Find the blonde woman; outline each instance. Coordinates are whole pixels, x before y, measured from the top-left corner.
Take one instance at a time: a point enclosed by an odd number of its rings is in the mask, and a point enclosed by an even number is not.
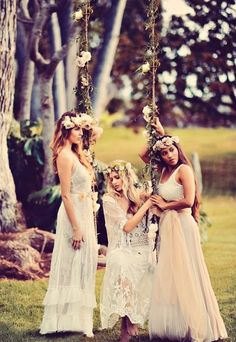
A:
[[[122,317],[120,342],[128,342],[132,335],[138,335],[138,325],[143,326],[148,316],[151,288],[151,276],[149,259],[151,253],[148,240],[148,235],[146,231],[146,220],[145,215],[152,204],[149,199],[143,202],[141,192],[137,187],[137,177],[132,169],[131,164],[124,161],[113,161],[107,169],[108,181],[107,193],[103,198],[103,203],[108,239],[108,245],[107,262],[101,294],[100,309],[102,328],[112,328],[120,317]]]
[[[94,215],[93,210],[94,206],[92,192],[93,170],[90,164],[87,160],[83,151],[83,146],[84,128],[89,136],[94,137],[93,130],[95,126],[93,119],[85,114],[79,115],[72,112],[65,112],[57,122],[54,137],[51,146],[53,154],[53,164],[55,171],[59,177],[61,190],[62,202],[58,213],[55,243],[52,258],[50,275],[48,289],[43,303],[45,307],[44,314],[39,333],[44,334],[62,331],[76,331],[81,332],[89,336],[93,336],[93,309],[96,305],[95,294],[95,278],[97,262],[97,244],[94,223]]]

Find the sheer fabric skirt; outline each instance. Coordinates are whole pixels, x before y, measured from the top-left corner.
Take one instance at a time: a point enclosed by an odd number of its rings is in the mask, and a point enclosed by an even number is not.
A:
[[[93,217],[92,202],[89,198],[80,202],[78,196],[73,195],[73,202],[80,226],[84,237],[84,241],[80,249],[75,251],[71,246],[72,238],[72,229],[63,204],[63,202],[58,212],[56,238],[52,258],[49,283],[46,295],[43,302],[44,307],[44,314],[39,333],[43,334],[61,331],[78,331],[83,332],[88,335],[92,335],[93,321],[93,310],[96,305],[95,292],[95,281],[97,262],[97,244]]]
[[[227,337],[226,331],[211,284],[201,247],[198,227],[191,214],[183,212],[178,214],[175,210],[171,210],[164,213],[161,219],[160,226],[160,244],[159,261],[155,268],[154,275],[151,304],[149,320],[149,327],[150,337],[169,338],[167,339],[181,341],[185,339],[190,341],[203,342],[213,341]]]
[[[128,316],[131,322],[143,326],[148,317],[150,303],[151,287],[151,281],[152,271],[150,261],[150,246],[128,247],[115,248],[114,250],[110,251],[107,257],[107,263],[101,291],[100,310],[102,328],[112,328],[120,317]]]

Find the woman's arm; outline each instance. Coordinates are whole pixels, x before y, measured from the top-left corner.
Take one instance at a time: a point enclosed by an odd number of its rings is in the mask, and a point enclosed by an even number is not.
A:
[[[71,182],[71,178],[73,165],[73,161],[71,157],[63,151],[59,155],[57,159],[57,167],[59,179],[60,179],[61,195],[64,206],[72,227],[73,233],[73,238],[72,245],[74,249],[80,248],[80,243],[83,239],[79,225],[76,217],[70,192]]]
[[[183,186],[184,194],[184,198],[180,200],[175,201],[167,202],[160,196],[159,195],[155,195],[151,196],[151,200],[153,204],[157,205],[160,209],[164,210],[171,209],[178,210],[186,208],[190,208],[193,206],[195,194],[195,185],[193,172],[189,165],[182,165],[179,169],[179,173],[178,171],[180,181]]]
[[[128,219],[123,228],[123,230],[127,233],[131,232],[141,221],[143,218],[143,217],[145,214],[153,204],[152,203],[152,202],[149,198],[139,209],[132,218]]]
[[[157,133],[159,136],[163,136],[165,133],[164,129],[158,117],[156,117],[153,122],[152,125],[155,129]],[[140,158],[146,163],[148,163],[150,162],[149,155],[149,150],[147,145],[145,145],[142,149],[139,154]]]
[[[140,154],[138,154],[141,159],[147,164],[148,164],[150,160],[149,157],[149,150],[147,145],[145,145],[139,153]]]

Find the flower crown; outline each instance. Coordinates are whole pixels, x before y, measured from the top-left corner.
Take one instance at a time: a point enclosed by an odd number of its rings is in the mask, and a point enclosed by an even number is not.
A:
[[[132,167],[130,162],[117,162],[113,164],[110,164],[104,171],[104,173],[109,174],[114,171],[114,172],[118,172],[123,171],[127,172],[133,169],[132,168]]]
[[[177,136],[174,136],[170,137],[164,137],[158,140],[153,147],[154,152],[168,147],[174,143],[179,143],[179,137]]]
[[[79,126],[84,129],[89,130],[96,126],[97,123],[96,120],[89,115],[84,113],[80,113],[73,117],[68,115],[65,116],[62,122],[62,126],[63,125],[65,129],[71,129],[75,127],[75,126]]]

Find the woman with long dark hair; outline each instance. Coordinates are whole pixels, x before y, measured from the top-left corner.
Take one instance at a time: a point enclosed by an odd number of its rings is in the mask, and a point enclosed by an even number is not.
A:
[[[77,114],[73,112],[65,112],[57,122],[51,147],[53,155],[53,167],[59,177],[61,190],[62,202],[58,212],[55,243],[52,258],[48,289],[43,303],[45,307],[44,314],[39,333],[44,334],[63,331],[80,331],[88,336],[93,336],[93,309],[96,305],[95,292],[95,279],[97,263],[97,245],[94,221],[94,195],[92,188],[94,177],[93,169],[84,152],[84,136],[92,138],[95,127],[95,122],[91,117],[85,114]]]
[[[159,160],[158,167],[161,173],[158,189],[158,194],[151,197],[152,202],[162,211],[159,226],[159,234],[160,244],[157,264],[154,271],[152,295],[149,322],[150,337],[167,338],[171,340],[184,341],[208,342],[228,337],[226,331],[211,284],[200,243],[199,229],[197,223],[199,215],[199,197],[193,171],[190,163],[179,144],[179,138],[175,136],[165,135],[158,138],[156,143],[153,147],[153,151]],[[147,162],[147,151],[145,149],[140,155]]]

